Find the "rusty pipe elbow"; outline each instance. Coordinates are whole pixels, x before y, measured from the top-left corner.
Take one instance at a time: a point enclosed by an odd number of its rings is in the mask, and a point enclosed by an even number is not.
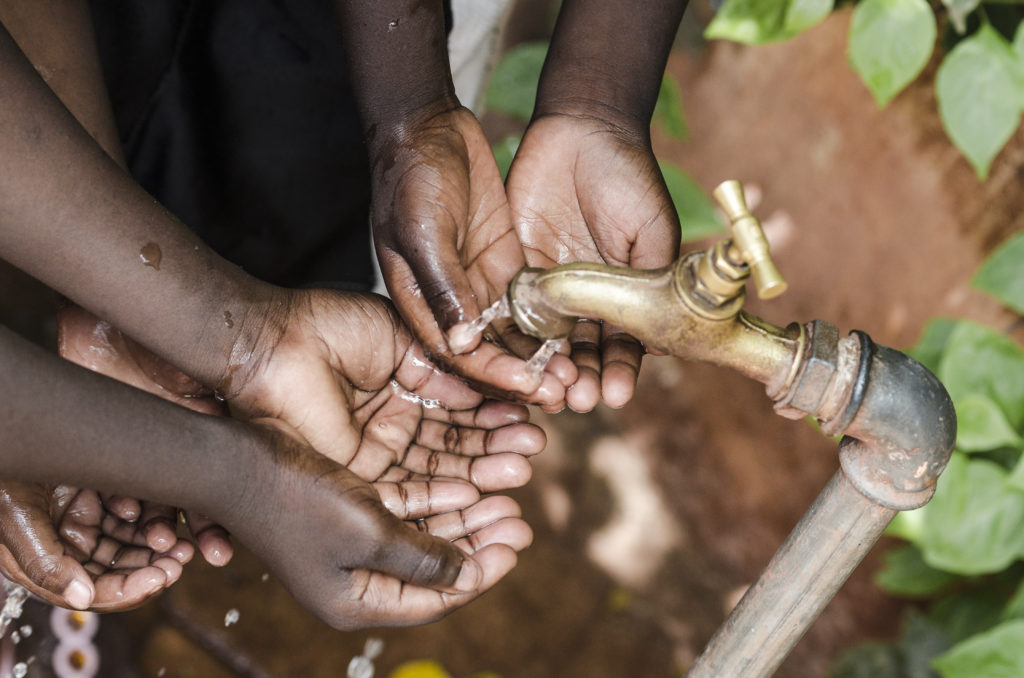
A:
[[[840,444],[840,463],[853,484],[866,496],[879,504],[900,510],[909,510],[924,505],[934,494],[936,481],[948,462],[956,441],[956,417],[953,405],[944,386],[926,367],[905,354],[884,346],[875,345],[866,334],[858,333],[862,347],[857,379],[852,392],[860,400],[858,408],[845,416],[850,420]]]
[[[909,510],[927,503],[934,492],[935,483],[951,455],[956,439],[956,415],[951,401],[941,382],[923,365],[899,351],[875,344],[866,333],[857,331],[840,341],[835,326],[815,320],[807,329],[811,340],[791,389],[776,396],[776,409],[782,415],[794,418],[810,415],[819,420],[824,434],[845,436],[840,444],[840,461],[844,471],[860,492],[880,505],[899,510]]]

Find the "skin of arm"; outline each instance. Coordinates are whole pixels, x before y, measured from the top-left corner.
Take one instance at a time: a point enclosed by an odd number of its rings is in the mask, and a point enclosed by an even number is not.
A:
[[[39,77],[5,31],[0,31],[0,70],[5,82],[0,98],[0,255],[100,317],[107,318],[154,352],[228,398],[233,410],[313,445],[317,451],[344,463],[391,454],[400,473],[415,474],[434,463],[433,449],[410,443],[409,454],[398,454],[386,445],[370,445],[370,452],[360,453],[364,421],[350,414],[367,396],[366,380],[381,363],[344,358],[354,335],[357,346],[371,342],[345,310],[364,318],[381,318],[381,309],[369,311],[373,304],[352,305],[346,295],[317,291],[289,291],[256,281],[214,254],[139,187],[85,132]],[[525,423],[525,412],[491,409],[489,428],[504,427],[501,435],[483,437],[488,456],[477,452],[459,468],[477,487],[492,491],[522,484],[529,476],[529,464],[521,455],[535,453],[544,444],[537,428]],[[400,334],[388,323],[386,336],[395,341]],[[388,383],[372,386],[374,394]],[[351,381],[346,369],[359,377]]]
[[[95,584],[94,609],[114,610],[132,608],[176,581],[195,549],[176,534],[177,509],[117,496],[102,497],[92,489],[26,485],[11,481],[0,486],[0,519],[16,520],[22,529],[9,532],[7,541],[0,548],[0,571],[9,578],[34,588],[37,595],[57,595],[38,586],[48,579],[62,549],[62,535],[92,534],[121,543],[117,568],[109,562],[93,562],[90,571]],[[122,167],[126,167],[97,54],[90,10],[85,0],[0,0],[0,20],[47,85],[105,152]],[[200,411],[213,412],[225,409],[211,397],[195,397],[198,385],[124,336],[116,328],[68,301],[58,307],[58,350],[63,357]],[[194,542],[209,562],[223,566],[233,553],[226,531],[191,511],[184,512]]]
[[[533,117],[511,167],[506,187],[514,222],[530,265],[544,267],[580,260],[643,268],[656,268],[669,264],[679,253],[679,222],[652,150],[649,125],[671,44],[686,5],[686,0],[661,0],[630,4],[613,0],[566,0],[562,6],[540,81]],[[632,397],[643,351],[639,342],[609,325],[583,322],[571,337],[579,378],[567,394],[568,405],[579,412],[592,409],[602,397],[612,407],[621,407]]]
[[[504,188],[488,143],[476,118],[459,103],[454,92],[448,60],[441,0],[336,0],[354,90],[366,136],[372,176],[372,220],[375,244],[387,287],[399,310],[433,360],[479,385],[528,399],[552,411],[563,407],[565,387],[576,380],[575,368],[563,356],[553,360],[540,378],[530,375],[524,361],[475,336],[467,336],[463,327],[504,294],[511,277],[526,263],[513,226]],[[492,325],[504,346],[521,355],[527,351],[512,322]]]
[[[216,518],[253,549],[306,608],[336,628],[351,629],[369,625],[421,623],[435,619],[480,594],[514,566],[516,550],[529,544],[530,532],[511,507],[480,503],[451,515],[443,511],[465,506],[468,483],[458,487],[424,478],[371,485],[286,435],[224,418],[198,414],[62,361],[0,328],[0,391],[18,395],[0,402],[0,463],[9,475],[32,482],[72,482],[167,503],[185,502]],[[426,518],[425,531],[403,523],[395,514],[411,519]],[[71,580],[64,588],[85,584]],[[0,530],[17,529],[5,523]]]

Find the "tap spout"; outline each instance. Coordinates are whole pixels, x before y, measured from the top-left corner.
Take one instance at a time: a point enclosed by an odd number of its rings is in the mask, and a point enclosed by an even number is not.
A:
[[[768,386],[769,393],[781,391],[791,377],[803,342],[803,330],[795,324],[783,330],[740,310],[744,301],[742,282],[749,274],[745,269],[739,274],[740,284],[730,290],[724,301],[718,303],[702,292],[697,273],[704,253],[693,253],[664,268],[653,270],[641,270],[590,263],[572,263],[546,270],[525,268],[511,282],[508,295],[513,318],[524,332],[542,339],[562,338],[568,335],[579,318],[604,320],[620,327],[652,348],[681,357],[709,362],[731,368]]]

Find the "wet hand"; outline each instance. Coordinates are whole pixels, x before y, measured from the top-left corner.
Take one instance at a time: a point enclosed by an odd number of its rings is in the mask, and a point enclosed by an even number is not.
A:
[[[515,226],[530,265],[545,268],[578,260],[647,269],[665,266],[678,256],[680,230],[678,220],[645,131],[630,131],[596,118],[551,113],[534,120],[526,132],[509,173],[507,191]],[[589,412],[601,398],[612,407],[621,407],[632,397],[644,349],[637,340],[609,324],[582,321],[570,338],[579,376],[565,396],[571,409]]]
[[[296,290],[274,307],[245,320],[260,339],[221,387],[233,411],[243,417],[277,427],[344,466],[365,481],[395,481],[438,476],[467,481],[485,493],[523,485],[531,475],[528,457],[542,450],[546,440],[540,428],[528,423],[529,412],[523,405],[487,400],[453,375],[440,371],[429,361],[388,302],[381,297],[324,290]]]
[[[576,380],[575,368],[564,356],[555,357],[539,377],[529,371],[523,360],[467,331],[465,326],[505,293],[510,278],[525,265],[522,249],[513,227],[503,185],[487,140],[473,114],[464,108],[442,108],[394,131],[373,131],[370,138],[373,190],[372,221],[377,252],[387,287],[399,311],[432,360],[467,379],[506,393],[513,393],[553,411],[563,407],[565,387]],[[523,337],[508,319],[492,324],[494,340],[521,353],[535,342]]]
[[[175,582],[180,577],[183,565],[192,558],[194,551],[191,543],[176,538],[173,528],[175,515],[150,506],[132,521],[123,520],[108,510],[97,492],[62,486],[53,487],[7,481],[0,488],[0,570],[7,578],[24,586],[40,598],[58,606],[99,611],[120,611],[137,607]]]
[[[261,452],[249,469],[247,487],[218,518],[266,563],[301,605],[326,622],[339,629],[420,624],[434,620],[484,593],[516,564],[517,552],[531,544],[533,532],[519,517],[519,507],[505,496],[480,499],[475,488],[464,482],[427,478],[370,484],[287,435],[272,430],[266,434],[272,453]]]

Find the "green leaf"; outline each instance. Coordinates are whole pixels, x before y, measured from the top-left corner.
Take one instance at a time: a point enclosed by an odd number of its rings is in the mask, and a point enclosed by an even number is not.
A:
[[[923,538],[927,504],[923,507],[913,510],[899,512],[885,530],[884,535],[906,540],[914,544],[920,544]]]
[[[703,189],[677,166],[668,162],[659,162],[662,173],[679,217],[683,242],[696,240],[725,231],[725,226],[720,219],[718,213]]]
[[[926,325],[921,336],[913,347],[907,350],[907,354],[914,358],[934,373],[937,373],[940,360],[948,342],[949,338],[956,326],[957,321],[949,318],[932,318]]]
[[[1016,619],[1020,619],[1024,618],[1024,583],[1022,583],[1008,602],[1003,610],[1001,617],[1002,620]]]
[[[986,632],[968,639],[957,645],[934,661],[933,665],[937,668],[944,678],[1019,678],[1024,675],[1024,652],[1020,651],[1024,643],[1024,619],[1005,622]]]
[[[678,140],[685,140],[690,136],[683,111],[681,91],[677,82],[670,74],[665,73],[662,79],[652,118],[653,122],[659,124],[667,135]]]
[[[1024,315],[1024,232],[1013,235],[986,259],[972,280],[972,286],[994,296],[1007,306]],[[1024,31],[1018,30],[1017,36],[1024,35]],[[1023,63],[1024,56],[1020,56]]]
[[[884,591],[890,594],[910,598],[921,598],[934,595],[957,580],[955,575],[931,567],[923,560],[920,550],[911,544],[907,544],[888,552],[884,556],[884,567],[874,577],[875,583]]]
[[[1019,65],[1015,54],[1005,39],[991,26],[983,25],[975,34],[956,45],[943,61],[936,76],[936,95],[941,119],[948,135],[971,163],[980,179],[986,179],[991,162],[1020,124],[1021,113],[1024,108],[1024,89],[1020,82]]]
[[[970,637],[986,631],[1000,622],[1005,605],[1005,594],[990,588],[983,588],[964,591],[951,595],[937,602],[929,612],[929,619],[941,627],[949,639],[951,643],[958,643]]]
[[[926,563],[932,567],[957,574],[972,575],[996,572],[1008,566],[1024,551],[1024,495],[1007,484],[1008,473],[999,465],[983,459],[968,459],[963,453],[954,453],[945,471],[939,479],[936,494],[926,507],[924,526],[919,544]]]
[[[823,20],[832,9],[835,0],[727,0],[704,31],[707,39],[725,39],[748,44],[759,44],[787,39]]]
[[[791,35],[796,35],[822,21],[833,10],[834,0],[790,0],[784,19],[784,30]]]
[[[1012,48],[1018,59],[1024,61],[1024,21],[1017,27],[1012,45]]]
[[[485,95],[485,105],[488,109],[500,112],[527,123],[531,118],[535,102],[538,83],[548,47],[547,41],[537,41],[524,43],[510,49],[495,67],[489,81]]]
[[[981,4],[979,0],[942,0],[943,5],[947,7],[949,11],[949,17],[957,33],[964,34],[966,30],[966,18]]]
[[[1019,431],[1024,420],[1024,351],[1008,336],[972,322],[962,320],[956,326],[950,336],[944,353],[938,366],[937,375],[946,387],[958,409],[962,407],[961,402],[971,394],[979,394],[987,397],[1000,407],[1011,427]]]
[[[517,135],[509,135],[494,144],[492,148],[495,159],[503,180],[506,178],[517,150],[521,141],[521,137]]]
[[[854,7],[849,36],[849,57],[852,65],[873,95],[879,107],[884,107],[896,94],[917,77],[927,63],[934,48],[937,32],[934,14],[926,0],[864,0]]]
[[[957,448],[965,452],[989,451],[1003,447],[1021,447],[1022,439],[1008,423],[1001,409],[989,397],[975,393],[969,393],[956,403],[957,425]]]
[[[828,678],[903,678],[902,661],[899,649],[891,643],[868,643],[843,653],[828,674]]]
[[[1007,480],[1009,486],[1020,491],[1024,491],[1024,458],[1020,458],[1014,466]],[[1020,555],[1024,556],[1024,552]]]

